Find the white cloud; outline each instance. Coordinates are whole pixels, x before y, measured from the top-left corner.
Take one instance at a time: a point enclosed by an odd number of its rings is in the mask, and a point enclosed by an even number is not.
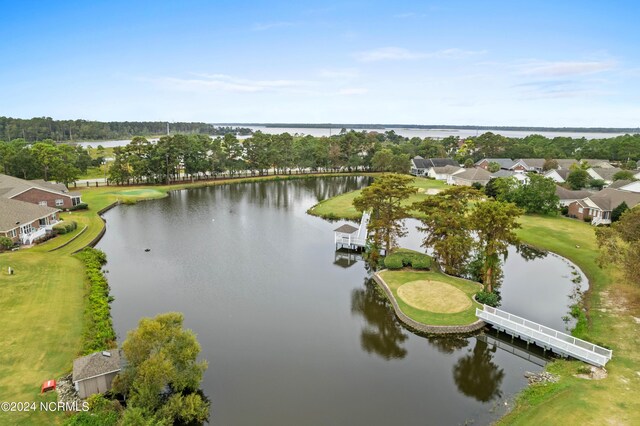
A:
[[[255,80],[235,77],[223,74],[193,74],[196,78],[185,78],[167,77],[152,79],[155,82],[168,89],[187,91],[199,91],[206,90],[248,93],[281,90],[279,91],[291,90],[313,86],[315,82],[300,80],[287,80],[283,79],[271,80]]]
[[[614,69],[617,64],[613,61],[559,61],[555,62],[534,62],[521,65],[521,73],[527,75],[545,77],[557,77],[593,74],[608,71]]]
[[[455,48],[445,49],[431,52],[413,51],[405,48],[395,47],[384,47],[367,51],[356,53],[355,58],[363,62],[370,62],[390,60],[413,60],[431,58],[458,59],[470,56],[486,54],[485,50],[479,51],[466,50]]]

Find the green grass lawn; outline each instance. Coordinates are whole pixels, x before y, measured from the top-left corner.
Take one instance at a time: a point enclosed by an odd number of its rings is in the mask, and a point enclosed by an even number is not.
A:
[[[640,343],[637,338],[640,328],[640,288],[625,281],[619,271],[610,268],[603,270],[596,265],[597,250],[593,227],[583,222],[560,217],[524,216],[521,221],[523,227],[518,233],[521,239],[528,243],[557,253],[576,263],[589,278],[590,290],[586,297],[589,322],[587,330],[579,337],[609,346],[613,351],[613,359],[607,365],[608,377],[597,382],[574,377],[578,368],[584,364],[577,361],[557,361],[549,366],[548,370],[561,376],[561,380],[556,384],[531,386],[522,393],[513,412],[501,420],[500,424],[511,425],[557,425],[566,424],[597,425],[610,424],[631,425],[640,424]]]
[[[362,214],[353,207],[353,199],[360,195],[361,190],[357,190],[348,193],[339,195],[335,197],[322,201],[309,209],[307,213],[317,216],[329,219],[338,219],[359,220]],[[412,185],[418,188],[418,192],[410,197],[404,204],[407,205],[424,200],[427,196],[427,190],[441,190],[446,188],[447,186],[444,182],[420,177],[416,177],[413,182]]]
[[[481,307],[481,305],[472,300],[473,295],[482,289],[482,285],[467,280],[451,277],[437,272],[429,271],[397,270],[399,271],[384,270],[379,274],[390,288],[400,308],[406,315],[415,320],[428,325],[463,325],[470,324],[476,321],[475,311],[476,307]],[[455,313],[436,313],[425,310],[417,309],[407,304],[398,294],[398,288],[406,283],[423,280],[430,281],[437,281],[449,284],[465,293],[472,302],[471,306],[463,311]],[[440,295],[446,298],[447,294]]]
[[[39,393],[42,382],[49,379],[56,379],[71,370],[71,362],[81,349],[85,289],[83,265],[78,259],[58,252],[47,253],[27,250],[0,254],[0,313],[0,328],[2,332],[2,344],[0,348],[0,401],[56,401],[54,392],[41,397]],[[0,413],[0,424],[48,424],[62,417],[41,412],[31,413]],[[14,275],[6,275],[7,265],[16,270]]]

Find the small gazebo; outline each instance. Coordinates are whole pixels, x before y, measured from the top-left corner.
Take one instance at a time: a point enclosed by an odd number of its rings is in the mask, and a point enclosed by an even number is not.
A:
[[[334,230],[334,237],[336,248],[342,247],[353,248],[356,244],[357,236],[359,229],[351,225],[347,224],[342,225]]]

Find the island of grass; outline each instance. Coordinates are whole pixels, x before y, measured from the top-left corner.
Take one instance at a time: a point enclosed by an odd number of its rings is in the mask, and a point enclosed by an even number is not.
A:
[[[432,263],[430,256],[410,250],[402,249],[395,251],[385,259],[385,265],[412,267],[403,269],[387,269],[376,274],[375,279],[390,299],[398,317],[406,324],[419,331],[430,333],[464,333],[476,330],[483,326],[482,321],[478,321],[475,314],[475,309],[483,306],[473,300],[473,296],[483,288],[480,284],[467,280],[449,276],[434,270],[418,270],[413,268],[429,268]],[[406,259],[397,265],[396,259]],[[387,262],[391,258],[395,261]]]

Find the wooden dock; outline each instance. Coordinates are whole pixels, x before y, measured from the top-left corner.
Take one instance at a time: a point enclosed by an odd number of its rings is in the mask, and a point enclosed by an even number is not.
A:
[[[562,356],[569,356],[602,368],[612,357],[612,351],[539,324],[498,309],[484,305],[483,309],[476,308],[476,316],[500,331],[521,339],[529,343],[534,343],[546,350],[550,350]]]

